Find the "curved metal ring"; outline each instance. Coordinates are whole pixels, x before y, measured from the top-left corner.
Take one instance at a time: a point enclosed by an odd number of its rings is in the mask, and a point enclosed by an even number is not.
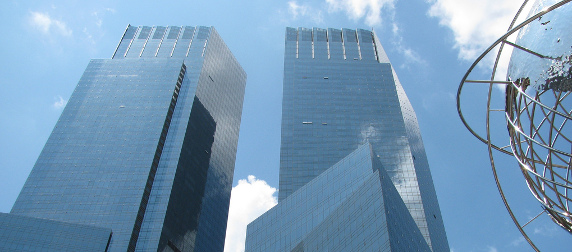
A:
[[[488,142],[473,130],[471,126],[466,121],[461,110],[460,97],[465,83],[469,75],[476,66],[484,57],[498,45],[501,44],[495,62],[490,82],[490,86],[495,83],[499,83],[498,81],[494,81],[494,78],[499,59],[504,45],[504,40],[523,27],[543,15],[571,1],[571,0],[563,0],[545,9],[524,21],[516,27],[512,28],[522,10],[527,4],[528,0],[525,0],[523,4],[517,13],[511,24],[508,31],[484,51],[473,63],[467,71],[461,81],[458,89],[456,98],[458,114],[466,128],[476,137],[484,143]],[[509,155],[513,154],[493,144],[492,147],[497,150]],[[552,109],[543,105],[547,109]],[[509,83],[505,82],[499,82],[502,83]],[[490,94],[488,98],[490,99]],[[555,111],[557,113],[561,113],[556,111]],[[561,115],[567,117],[569,116]]]
[[[506,39],[511,35],[539,17],[571,1],[572,0],[563,0],[541,11],[515,27],[514,26],[523,9],[527,4],[529,0],[525,0],[514,17],[506,33],[502,36],[483,52],[473,63],[463,77],[457,92],[457,110],[460,118],[465,126],[477,139],[486,144],[489,152],[489,157],[496,185],[506,209],[522,235],[535,251],[539,251],[539,250],[528,236],[519,223],[510,207],[502,189],[498,176],[494,162],[493,149],[508,155],[512,155],[514,154],[492,143],[490,133],[490,111],[491,97],[493,84],[498,83],[495,79],[496,71],[498,64]],[[463,87],[469,75],[479,62],[491,51],[499,44],[501,44],[499,48],[492,72],[490,82],[484,82],[489,83],[489,87],[487,101],[486,128],[486,139],[482,137],[472,129],[465,119],[462,113],[460,99]],[[547,212],[555,218],[559,217],[557,214],[555,217],[553,212],[545,207],[545,211],[548,210]],[[561,116],[568,117],[566,115]]]

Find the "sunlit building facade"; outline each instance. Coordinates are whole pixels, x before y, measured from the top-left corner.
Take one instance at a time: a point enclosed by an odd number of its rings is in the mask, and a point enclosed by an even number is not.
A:
[[[79,237],[91,237],[82,233],[93,234],[93,249],[73,249],[75,245],[64,241],[73,237],[55,235],[56,243],[43,242],[37,250],[50,251],[223,251],[246,78],[244,71],[213,27],[173,26],[128,26],[112,58],[91,60],[49,138],[10,213],[0,218],[14,227],[22,227],[23,223],[43,222],[47,230],[65,229],[71,224]],[[9,228],[0,227],[0,251],[25,251],[30,244],[18,245],[18,239],[3,240],[1,236],[12,232]]]
[[[366,143],[281,201],[279,204],[248,225],[246,246],[245,251],[413,251],[431,251],[386,172],[373,151],[370,144]]]
[[[401,201],[429,248],[434,251],[449,251],[448,244],[441,215],[415,113],[376,35],[370,30],[303,28],[286,28],[282,118],[282,134],[279,187],[279,204],[274,208],[283,208],[284,203],[299,190],[364,144],[369,143],[380,165],[389,178],[399,197],[393,201]],[[251,232],[258,222],[264,219],[271,210],[249,225],[247,237],[247,251],[254,241],[265,241]],[[299,237],[293,240],[291,236],[286,242],[295,245],[307,238]],[[338,195],[337,205],[353,198],[346,195],[344,199]],[[288,228],[269,227],[266,231],[281,230],[287,233]],[[332,181],[323,185],[329,187],[336,182]],[[394,245],[387,248],[399,252]],[[280,227],[280,215],[276,215]]]

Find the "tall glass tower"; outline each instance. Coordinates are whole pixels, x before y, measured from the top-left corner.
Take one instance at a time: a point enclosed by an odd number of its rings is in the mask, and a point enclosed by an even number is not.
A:
[[[106,229],[87,230],[105,238],[107,251],[223,251],[227,219],[246,79],[244,71],[213,27],[172,26],[166,27],[128,26],[112,58],[91,60],[49,138],[9,215],[26,217],[23,221],[34,222],[34,219],[81,225],[78,229],[93,227]],[[47,229],[59,230],[59,226],[47,223]],[[0,248],[6,248],[8,241],[0,241]],[[52,239],[71,239],[61,236]],[[0,229],[0,236],[8,231]],[[37,249],[48,251],[49,247]]]
[[[365,143],[369,143],[381,165],[388,175],[428,246],[434,251],[449,251],[448,244],[441,215],[415,113],[376,35],[371,30],[286,28],[283,92],[282,133],[279,187],[279,205],[291,195]]]

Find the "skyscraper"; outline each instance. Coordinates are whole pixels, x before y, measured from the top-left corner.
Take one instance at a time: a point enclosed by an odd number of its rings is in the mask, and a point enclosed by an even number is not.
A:
[[[277,205],[248,225],[246,244],[246,251],[403,251],[431,251],[429,247],[394,186],[372,149],[370,144],[366,143],[360,146],[354,151],[284,199]]]
[[[283,208],[283,202],[298,201],[286,199],[364,144],[369,143],[382,168],[391,179],[393,185],[429,248],[435,251],[449,251],[448,244],[428,164],[414,111],[376,35],[369,30],[287,28],[286,33],[284,66],[282,134],[279,187],[279,204],[276,208]],[[250,224],[246,247],[264,239],[251,234],[250,229],[256,227],[258,221],[266,218],[266,214]],[[314,233],[315,224],[324,221],[325,216],[312,219],[305,230]],[[352,198],[347,196],[335,201],[338,205]],[[322,197],[326,197],[333,191],[323,188]],[[271,227],[286,233],[290,232],[289,228]],[[328,189],[332,183],[343,183],[337,180],[323,184]],[[315,211],[306,213],[316,216]],[[296,243],[300,240],[289,240]]]
[[[244,71],[213,27],[172,26],[166,27],[128,26],[112,58],[91,60],[72,95],[39,157],[9,215],[0,216],[17,226],[24,222],[41,222],[48,231],[61,230],[61,226],[69,225],[104,239],[108,251],[223,251],[227,219],[246,78]],[[65,241],[68,237],[58,236],[60,250],[72,250]],[[18,244],[0,239],[0,248],[15,248]],[[10,229],[0,228],[0,237],[9,233]]]

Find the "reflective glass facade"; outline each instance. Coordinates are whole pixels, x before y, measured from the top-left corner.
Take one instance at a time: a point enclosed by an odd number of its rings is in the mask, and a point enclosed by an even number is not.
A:
[[[371,145],[366,143],[293,193],[277,205],[248,225],[246,244],[246,251],[431,251],[386,172],[372,150]]]
[[[111,229],[98,227],[37,218],[13,214],[0,213],[0,251],[37,252],[35,251],[50,252],[73,251],[84,251],[88,252],[105,251],[109,243],[111,236]]]
[[[282,135],[279,186],[279,201],[283,200],[364,143],[370,143],[428,244],[435,251],[449,251],[448,244],[441,215],[415,113],[377,37],[372,31],[357,29],[286,28],[286,33],[284,65]]]
[[[85,71],[38,159],[11,212],[16,214],[108,228],[113,232],[108,251],[223,251],[227,219],[246,78],[245,73],[213,27],[168,27],[128,26],[112,59],[92,60]]]

